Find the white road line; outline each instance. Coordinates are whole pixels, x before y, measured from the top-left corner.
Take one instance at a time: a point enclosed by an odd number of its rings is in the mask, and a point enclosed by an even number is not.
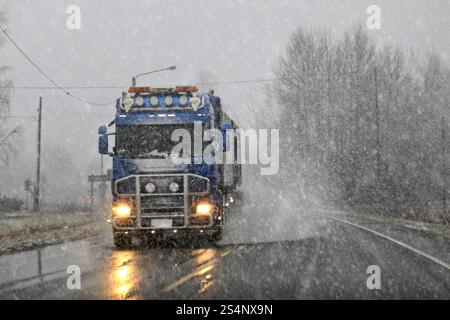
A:
[[[363,226],[338,218],[334,217],[329,217],[332,219],[348,224],[361,229],[365,230],[381,237],[397,244],[418,254],[444,267],[449,270],[450,270],[450,265],[447,263],[422,251],[390,237],[381,233]]]
[[[108,242],[104,242],[102,243],[96,244],[88,247],[85,249],[90,249],[98,247],[104,246],[108,244]]]

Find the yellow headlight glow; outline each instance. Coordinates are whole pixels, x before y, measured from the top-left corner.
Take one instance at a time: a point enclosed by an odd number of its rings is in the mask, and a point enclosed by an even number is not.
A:
[[[206,202],[202,202],[202,203],[197,204],[196,209],[196,215],[199,216],[209,216],[212,214],[212,210],[213,208],[211,204]]]
[[[114,205],[112,209],[115,216],[121,218],[127,218],[131,216],[131,207],[129,204],[125,203],[118,203]]]

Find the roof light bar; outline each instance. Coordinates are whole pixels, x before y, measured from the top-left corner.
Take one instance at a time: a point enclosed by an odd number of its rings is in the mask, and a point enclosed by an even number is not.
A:
[[[198,90],[199,89],[195,86],[176,86],[175,89],[177,92],[197,92]]]
[[[149,93],[151,89],[150,87],[130,87],[128,90],[129,93]]]

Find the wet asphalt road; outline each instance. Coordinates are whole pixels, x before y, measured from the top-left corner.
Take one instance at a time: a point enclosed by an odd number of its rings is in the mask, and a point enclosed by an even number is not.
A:
[[[150,248],[137,244],[129,250],[116,250],[112,244],[110,232],[88,239],[7,256],[0,256],[0,299],[392,299],[450,299],[450,270],[443,266],[417,253],[367,231],[331,218],[327,215],[318,214],[314,216],[302,216],[297,221],[277,219],[276,227],[268,237],[262,225],[249,226],[241,230],[243,222],[240,218],[232,217],[222,242],[216,246],[199,243],[194,245],[170,243],[160,248]],[[81,289],[68,290],[66,282],[69,276],[66,272],[69,265],[77,265],[81,271]],[[366,283],[368,277],[367,268],[372,265],[379,266],[381,274],[381,289],[368,290]],[[440,238],[436,245],[431,245],[445,262],[450,243],[448,238]]]

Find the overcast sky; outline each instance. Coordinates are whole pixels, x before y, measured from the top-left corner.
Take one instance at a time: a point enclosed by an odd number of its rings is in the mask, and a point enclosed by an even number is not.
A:
[[[450,54],[450,1],[440,0],[366,1],[356,0],[348,1],[226,0],[183,1],[179,0],[69,0],[1,0],[0,7],[7,14],[7,27],[12,37],[40,67],[62,86],[128,86],[133,74],[175,64],[178,70],[142,79],[141,83],[152,85],[187,84],[199,81],[199,72],[209,72],[213,81],[224,81],[272,78],[279,58],[292,31],[298,26],[328,28],[337,34],[358,20],[365,25],[367,17],[366,8],[373,3],[381,7],[381,30],[370,31],[371,35],[381,42],[419,51],[436,50],[448,61]],[[43,148],[45,166],[49,173],[56,150],[66,151],[75,162],[84,188],[87,173],[98,163],[96,127],[110,121],[114,112],[113,106],[100,107],[86,105],[68,97],[56,90],[24,90],[17,88],[14,94],[11,106],[13,115],[34,114],[39,96],[44,96]],[[261,94],[262,84],[215,86],[216,93],[221,96],[226,109],[239,122],[250,126],[253,118],[242,106]],[[17,86],[51,86],[14,47],[6,43],[0,50],[0,65],[6,65],[12,68],[8,75]],[[19,123],[26,128],[23,140],[23,152],[15,166],[1,169],[0,177],[17,180],[16,187],[1,191],[20,191],[22,180],[33,175],[35,151],[35,122],[24,120]],[[121,89],[104,90],[74,90],[70,91],[86,100],[101,103],[111,101],[120,95]],[[81,10],[81,30],[69,30],[66,26],[68,5],[78,5]]]

